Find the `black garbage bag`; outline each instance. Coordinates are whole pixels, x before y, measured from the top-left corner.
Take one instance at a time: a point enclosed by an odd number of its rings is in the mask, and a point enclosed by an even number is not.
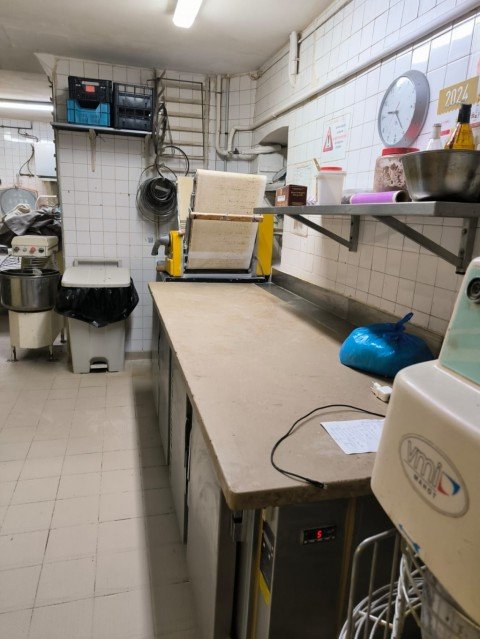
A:
[[[59,285],[56,300],[55,311],[64,316],[85,322],[95,327],[100,328],[127,318],[138,304],[139,298],[132,280],[129,287],[103,288],[88,288],[66,287]]]

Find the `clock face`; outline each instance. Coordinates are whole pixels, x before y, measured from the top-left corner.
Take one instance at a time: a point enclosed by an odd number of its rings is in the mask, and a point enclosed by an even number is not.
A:
[[[378,128],[379,134],[385,146],[408,146],[414,141],[421,131],[427,114],[429,103],[429,88],[428,81],[425,75],[418,71],[409,71],[396,79],[387,90],[381,104],[378,116]]]

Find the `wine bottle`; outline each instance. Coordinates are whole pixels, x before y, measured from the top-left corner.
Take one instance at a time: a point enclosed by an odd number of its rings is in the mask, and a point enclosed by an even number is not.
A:
[[[475,150],[476,146],[470,122],[470,119],[472,104],[461,104],[455,128],[451,134],[444,148],[446,149],[469,150]]]
[[[441,134],[441,124],[436,122],[433,126],[431,137],[426,148],[427,151],[434,150],[439,150],[443,149],[442,143],[440,138]]]

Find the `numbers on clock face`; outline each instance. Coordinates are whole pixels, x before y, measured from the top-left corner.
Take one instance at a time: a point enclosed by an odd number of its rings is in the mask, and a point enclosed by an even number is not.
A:
[[[416,99],[416,91],[414,85],[409,78],[400,77],[390,90],[385,98],[380,115],[380,120],[379,125],[381,136],[385,144],[392,146],[396,144],[404,137],[408,130],[412,121],[414,115]]]

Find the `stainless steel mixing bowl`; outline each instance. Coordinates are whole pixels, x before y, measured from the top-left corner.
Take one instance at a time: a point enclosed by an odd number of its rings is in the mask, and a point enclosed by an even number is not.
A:
[[[407,188],[413,201],[443,201],[480,202],[480,151],[446,150],[435,150],[404,154],[401,159],[406,179]]]
[[[10,310],[21,312],[31,312],[48,310],[54,307],[58,285],[61,275],[58,271],[50,269],[41,269],[26,268],[5,270],[0,273],[0,300],[3,306]]]

